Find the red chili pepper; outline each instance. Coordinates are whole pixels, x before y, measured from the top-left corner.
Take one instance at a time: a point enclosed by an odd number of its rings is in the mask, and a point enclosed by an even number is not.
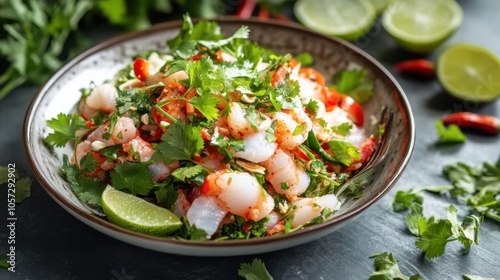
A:
[[[258,13],[258,18],[265,20],[269,19],[269,10],[266,8],[262,6],[261,6]]]
[[[275,73],[271,82],[272,85],[275,89],[276,87],[276,85],[284,81],[287,71],[286,67],[283,64]]]
[[[276,19],[280,21],[288,23],[291,22],[290,17],[289,19],[286,15],[279,13],[271,13],[270,16],[271,18]]]
[[[200,190],[200,194],[207,194],[209,192],[210,188],[210,184],[208,179],[205,179],[204,183],[202,185]]]
[[[239,18],[247,19],[251,17],[256,5],[255,1],[253,0],[243,0],[236,13],[236,16],[241,17]]]
[[[397,64],[394,66],[396,70],[402,73],[410,74],[420,76],[420,77],[431,78],[435,77],[435,73],[434,66],[433,62],[423,59],[413,59],[415,60],[410,60],[401,62]]]
[[[455,124],[461,128],[474,128],[493,135],[500,133],[500,120],[495,117],[486,115],[482,115],[468,112],[459,112],[450,114],[442,118],[444,125]]]
[[[136,58],[136,59],[133,64],[133,66],[134,72],[136,77],[144,83],[149,75],[149,63],[145,60],[141,58]]]
[[[362,106],[358,103],[351,97],[343,94],[342,99],[340,106],[343,110],[347,112],[349,117],[357,126],[362,127],[363,127],[364,123],[364,112]]]

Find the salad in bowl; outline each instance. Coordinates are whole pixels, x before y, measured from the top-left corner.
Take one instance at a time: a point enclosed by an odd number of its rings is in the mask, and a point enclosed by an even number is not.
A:
[[[180,33],[167,41],[168,50],[150,50],[137,53],[128,65],[99,84],[93,83],[82,89],[76,112],[59,114],[46,122],[50,129],[44,143],[54,147],[72,146],[72,153],[63,156],[61,174],[79,199],[105,216],[109,221],[127,229],[147,234],[184,240],[221,240],[258,238],[289,233],[329,219],[341,208],[343,199],[356,196],[356,190],[343,188],[343,184],[364,166],[379,145],[373,135],[365,135],[363,108],[355,99],[328,85],[320,72],[287,54],[279,54],[248,39],[249,29],[243,25],[230,36],[224,37],[217,22],[201,21],[193,24],[189,16],[185,16]]]

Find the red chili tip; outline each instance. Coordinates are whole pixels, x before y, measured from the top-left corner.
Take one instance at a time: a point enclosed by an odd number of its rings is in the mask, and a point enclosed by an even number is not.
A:
[[[428,78],[433,78],[436,76],[434,67],[434,63],[428,60],[422,59],[415,59],[413,60],[409,60],[398,63],[394,66],[396,70],[404,74],[408,74]]]

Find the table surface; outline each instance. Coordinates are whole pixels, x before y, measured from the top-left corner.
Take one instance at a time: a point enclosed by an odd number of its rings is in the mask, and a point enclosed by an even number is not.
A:
[[[442,165],[463,161],[472,164],[481,164],[484,160],[496,161],[500,154],[500,137],[467,133],[468,141],[463,144],[447,146],[436,146],[437,135],[434,125],[435,120],[452,111],[464,110],[500,116],[500,101],[482,105],[457,101],[449,98],[436,80],[417,80],[403,77],[394,71],[392,65],[403,60],[420,57],[402,50],[389,36],[378,21],[371,32],[356,44],[377,59],[391,71],[404,89],[410,101],[416,122],[416,144],[412,158],[399,181],[388,194],[354,221],[330,235],[301,246],[265,254],[234,257],[203,258],[165,254],[136,247],[111,238],[85,225],[66,212],[46,193],[38,182],[33,182],[31,197],[17,206],[16,243],[16,273],[0,269],[0,279],[198,279],[238,279],[237,271],[241,262],[250,262],[255,258],[261,258],[275,279],[367,279],[374,270],[373,260],[368,256],[386,251],[393,253],[398,260],[401,271],[407,275],[419,273],[426,279],[460,279],[464,273],[500,278],[500,224],[487,220],[481,226],[478,246],[474,246],[468,254],[462,255],[461,243],[453,242],[448,245],[443,256],[432,260],[426,258],[414,245],[416,238],[406,230],[403,214],[392,212],[391,205],[395,191],[431,185],[447,184],[441,173]],[[0,165],[14,163],[21,174],[34,177],[27,162],[22,143],[22,126],[25,112],[37,88],[25,86],[17,89],[0,102]],[[442,48],[455,42],[468,42],[481,45],[500,55],[500,1],[492,0],[470,1],[459,1],[464,11],[463,23],[457,32],[439,49],[425,58],[435,59]],[[457,207],[462,218],[467,212],[467,208],[448,198],[424,193],[425,200],[424,205],[426,216],[444,217],[444,208],[453,203]],[[89,30],[95,44],[115,35],[116,31]],[[6,238],[7,234],[6,225],[0,228],[0,253],[7,252]],[[6,188],[2,188],[0,193],[2,218],[6,215],[7,201]]]

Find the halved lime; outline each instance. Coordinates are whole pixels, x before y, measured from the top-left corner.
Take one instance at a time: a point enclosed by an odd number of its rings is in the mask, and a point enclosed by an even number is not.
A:
[[[441,44],[458,28],[462,21],[463,14],[462,9],[458,3],[454,0],[399,0],[391,3],[385,11],[382,17],[382,23],[386,31],[397,41],[404,47],[411,51],[424,53],[432,51]]]
[[[133,195],[117,190],[108,185],[102,194],[101,199],[103,210],[109,221],[124,228],[134,231],[159,236],[166,236],[178,230],[183,225],[178,217],[167,209],[158,206]]]
[[[464,43],[459,43],[451,46],[446,49],[439,55],[437,63],[437,75],[440,82],[447,91],[452,95],[460,99],[476,102],[487,102],[492,101],[500,96],[500,60],[498,56],[483,47]]]
[[[377,13],[373,5],[364,0],[298,0],[294,6],[294,12],[297,19],[310,29],[317,32],[332,36],[337,36],[350,41],[355,40],[369,31],[375,22]]]

